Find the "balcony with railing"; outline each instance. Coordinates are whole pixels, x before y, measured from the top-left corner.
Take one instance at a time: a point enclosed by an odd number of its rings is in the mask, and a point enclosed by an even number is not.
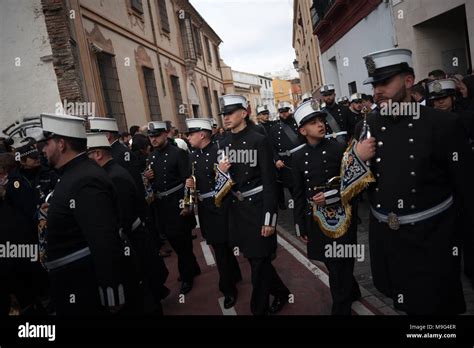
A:
[[[313,28],[313,31],[317,28],[319,24],[323,21],[326,14],[334,4],[337,0],[313,0],[313,4],[310,10],[311,12],[311,16]]]
[[[360,21],[367,16],[381,4],[383,0],[313,0],[312,5],[310,9],[313,33],[318,37],[321,52],[323,53],[343,36]]]

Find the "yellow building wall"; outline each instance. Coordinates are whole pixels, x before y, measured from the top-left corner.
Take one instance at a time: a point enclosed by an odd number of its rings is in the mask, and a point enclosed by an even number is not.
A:
[[[273,79],[272,84],[274,95],[275,103],[275,107],[278,108],[278,104],[285,101],[290,103],[293,104],[293,100],[291,92],[292,84],[291,86],[291,81],[284,80],[278,79]]]

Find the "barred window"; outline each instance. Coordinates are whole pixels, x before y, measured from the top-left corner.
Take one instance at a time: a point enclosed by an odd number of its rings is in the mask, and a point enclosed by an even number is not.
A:
[[[131,8],[135,11],[141,14],[143,14],[143,9],[142,0],[131,0]]]
[[[99,53],[97,56],[97,61],[99,69],[100,78],[106,112],[106,117],[112,117],[116,119],[120,130],[127,131],[127,127],[124,109],[119,80],[114,56],[104,53]]]
[[[202,46],[201,35],[199,30],[194,24],[193,27],[193,32],[195,48],[196,48],[196,52],[198,56],[202,56]]]
[[[169,33],[170,33],[170,28],[168,16],[167,11],[166,0],[158,0],[158,4],[160,19],[161,27],[164,32]]]
[[[216,90],[213,91],[214,97],[215,104],[214,102],[215,107],[216,115],[219,115],[220,110],[219,109],[219,98],[217,90]]]
[[[195,45],[193,35],[193,31],[192,27],[191,20],[188,14],[186,14],[184,19],[180,19],[179,22],[180,29],[182,42],[184,51],[184,57],[187,59],[197,59],[196,54]]]
[[[178,119],[178,123],[177,127],[180,131],[186,129],[186,124],[185,120],[186,118],[186,114],[184,108],[182,96],[180,86],[179,77],[172,75],[169,77],[171,78],[173,98],[175,103],[177,119]]]
[[[154,121],[162,121],[162,115],[160,105],[156,83],[154,74],[154,70],[149,68],[143,67],[143,71],[145,84],[146,89],[150,115],[150,119]]]
[[[209,90],[209,88],[207,87],[203,87],[204,94],[206,101],[207,108],[208,112],[208,116],[212,116],[211,101]]]
[[[214,45],[214,50],[216,61],[216,66],[219,67],[219,50],[217,45]]]
[[[206,37],[205,43],[206,43],[207,56],[209,64],[212,64],[212,58],[210,46],[210,42],[209,38]]]

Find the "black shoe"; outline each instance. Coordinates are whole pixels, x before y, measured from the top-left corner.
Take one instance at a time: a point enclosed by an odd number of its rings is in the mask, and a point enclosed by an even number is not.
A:
[[[181,294],[186,294],[188,293],[192,290],[193,286],[193,282],[191,281],[189,282],[183,281],[181,286],[180,293]]]
[[[275,297],[268,311],[270,315],[271,314],[275,314],[279,312],[285,305],[287,301],[287,299],[285,298]]]
[[[234,306],[236,302],[237,298],[237,297],[236,293],[235,295],[226,295],[224,301],[224,308],[227,309],[228,309]]]

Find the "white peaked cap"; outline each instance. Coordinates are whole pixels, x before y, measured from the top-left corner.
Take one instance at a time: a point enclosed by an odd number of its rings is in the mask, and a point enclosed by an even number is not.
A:
[[[362,99],[362,94],[360,93],[355,93],[351,95],[350,98],[350,102],[353,102],[354,100],[358,100]]]
[[[290,103],[286,101],[282,102],[281,101],[278,105],[278,109],[289,108],[290,108],[292,107],[291,103]]]
[[[392,48],[371,53],[363,57],[365,63],[369,78],[363,82],[363,84],[376,83],[386,80],[397,74],[404,72],[413,72],[412,53],[410,49],[396,48]]]
[[[247,109],[248,105],[247,100],[244,96],[240,95],[224,95],[220,97],[219,96],[219,100],[220,114],[224,114],[231,113],[240,108],[245,109]]]
[[[148,125],[147,129],[149,134],[157,133],[160,132],[164,131],[168,131],[168,123],[165,121],[151,121],[153,122],[149,122]]]
[[[92,117],[88,119],[90,124],[90,130],[93,132],[117,132],[119,131],[117,122],[114,118],[96,117]]]
[[[258,105],[256,109],[257,113],[258,114],[259,114],[265,111],[269,111],[267,105],[260,105],[259,107]]]
[[[296,110],[294,114],[294,118],[298,126],[299,127],[309,120],[316,116],[324,116],[326,115],[321,109],[319,104],[316,100],[312,99],[302,103]]]
[[[333,90],[335,90],[335,88],[334,84],[325,84],[327,85],[323,85],[320,89],[320,91],[321,93],[326,92]]]
[[[373,61],[375,69],[379,69],[390,66],[395,65],[402,63],[407,63],[409,67],[413,67],[412,60],[412,54],[411,50],[407,49],[399,48],[392,48],[394,49],[389,49],[373,52],[363,57],[364,61],[365,60],[370,57]]]
[[[210,131],[212,131],[213,121],[213,119],[207,118],[189,118],[185,120],[188,130],[187,130],[189,133],[192,132],[205,130]]]
[[[427,84],[429,93],[440,93],[441,91],[448,90],[455,90],[456,88],[456,82],[452,79],[442,79],[438,80],[435,80]]]
[[[80,117],[67,115],[58,114],[41,114],[41,126],[44,131],[52,133],[56,135],[74,138],[86,139],[85,121],[86,120]]]
[[[111,147],[107,138],[105,134],[97,132],[93,133],[87,133],[87,147],[88,149],[101,148],[109,148]]]

